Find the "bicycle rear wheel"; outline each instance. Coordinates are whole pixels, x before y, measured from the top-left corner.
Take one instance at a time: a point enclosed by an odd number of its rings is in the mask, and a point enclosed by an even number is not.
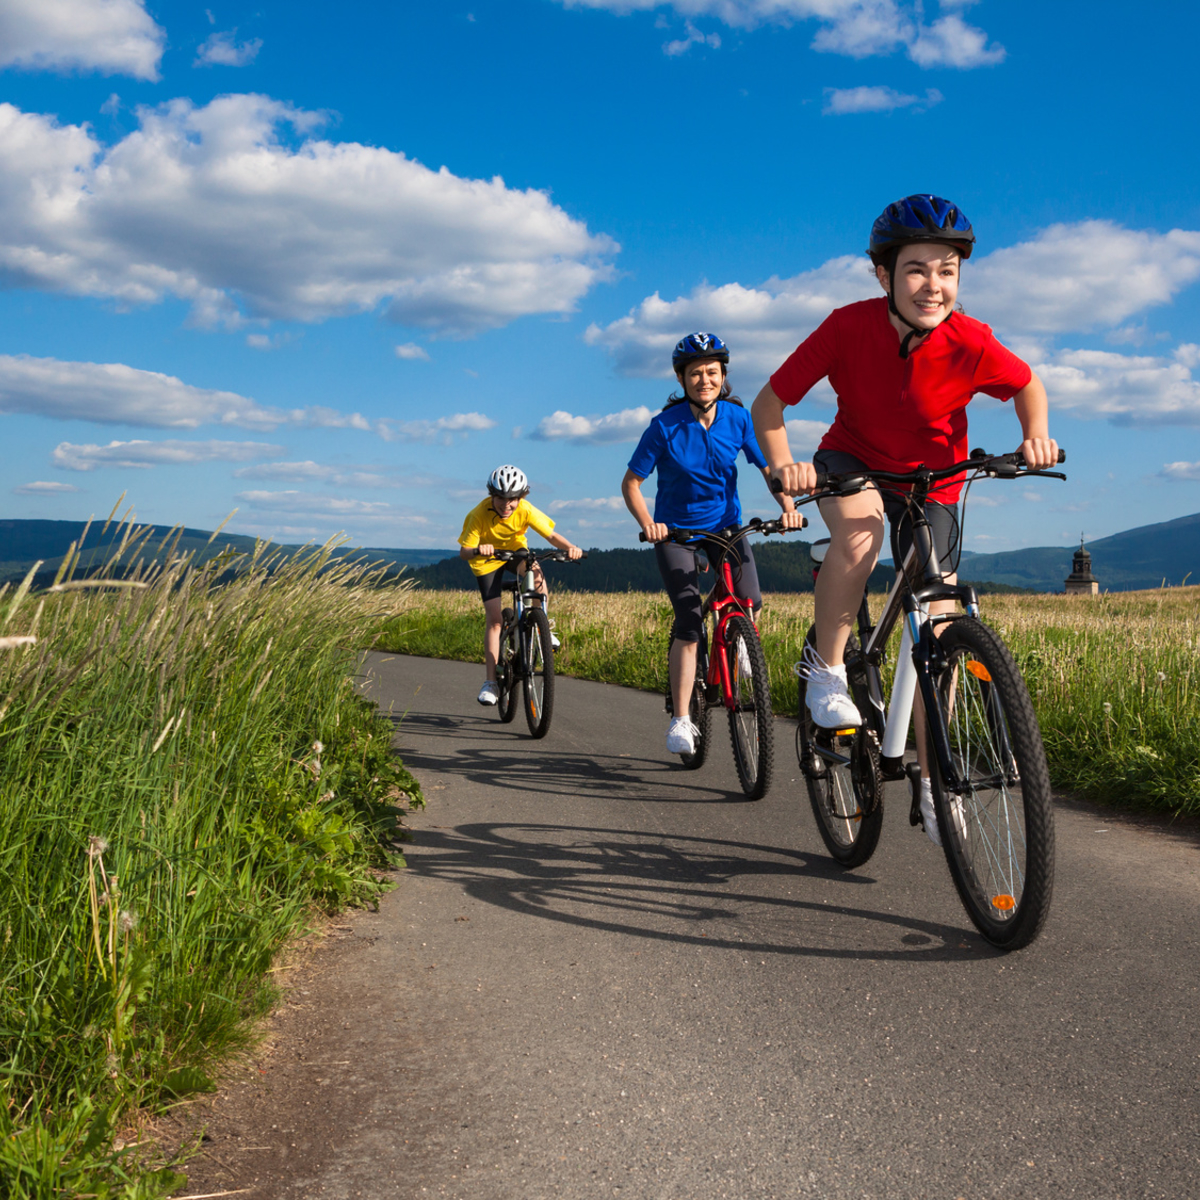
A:
[[[554,689],[554,663],[549,622],[544,610],[533,607],[526,612],[521,635],[526,644],[525,673],[523,679],[523,690],[525,714],[531,735],[535,738],[543,738],[548,731],[553,711]]]
[[[518,642],[514,611],[510,607],[502,610],[502,631],[496,670],[496,679],[500,694],[498,705],[498,715],[502,723],[511,723],[516,716],[516,697],[518,656],[517,651]]]
[[[954,769],[967,786],[960,795],[949,790],[938,769],[932,772],[935,807],[948,866],[968,915],[989,943],[1007,950],[1022,948],[1038,936],[1050,908],[1054,872],[1054,831],[1051,785],[1041,735],[1025,684],[1009,651],[992,630],[973,617],[950,622],[939,638],[947,663],[937,683]]]
[[[806,704],[806,682],[802,676],[799,681],[799,706],[796,739],[800,769],[804,775],[817,828],[830,855],[846,869],[865,864],[877,848],[883,821],[883,782],[879,770],[878,749],[867,725],[845,730],[824,730],[814,724]],[[851,693],[861,713],[868,712],[869,698],[861,681],[850,680]],[[846,649],[848,657],[858,650],[857,640],[852,633]],[[811,628],[806,641],[815,647],[815,630]]]
[[[735,765],[743,791],[750,799],[759,800],[770,786],[773,770],[773,721],[767,665],[754,624],[747,616],[736,612],[727,622],[728,666],[732,692],[732,707],[727,709]]]

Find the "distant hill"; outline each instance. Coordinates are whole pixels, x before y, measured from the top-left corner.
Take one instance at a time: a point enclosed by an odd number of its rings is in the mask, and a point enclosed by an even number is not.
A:
[[[1190,575],[1189,583],[1200,583],[1200,513],[1165,522],[1136,528],[1085,544],[1092,557],[1092,570],[1103,592],[1154,588],[1166,584],[1179,587]],[[1031,548],[995,554],[972,554],[963,558],[962,575],[1048,592],[1063,592],[1063,584],[1071,569],[1075,546]]]
[[[83,535],[87,523],[78,521],[0,520],[0,583],[22,579],[36,561],[43,561],[35,583],[42,585],[53,578],[69,546]],[[187,528],[183,530],[178,543],[178,553],[194,552],[199,563],[230,549],[245,553],[254,549],[256,538],[243,535],[220,533],[209,543],[211,531]],[[456,552],[443,549],[383,549],[347,546],[338,551],[340,555],[363,558],[399,568],[428,564],[442,560]],[[80,571],[103,564],[117,548],[116,521],[102,535],[103,521],[92,522],[84,545]],[[163,545],[172,528],[166,526],[150,526],[151,533],[145,544],[145,557],[154,558],[175,541]],[[278,549],[294,551],[301,547],[282,545]],[[148,527],[140,524],[137,529],[143,531]]]
[[[1120,591],[1200,582],[1200,513],[1167,522],[1136,528],[1086,544],[1102,590]],[[1075,546],[1030,548],[995,554],[964,553],[959,576],[986,590],[1025,590],[1060,593],[1071,568]],[[41,586],[51,580],[69,545],[83,534],[83,521],[0,520],[0,583],[21,579],[36,560],[44,561],[36,583]],[[588,559],[572,564],[548,564],[548,573],[556,587],[579,591],[660,591],[662,586],[651,548],[641,549],[590,550]],[[470,588],[470,572],[453,549],[346,547],[337,553],[386,564],[415,578],[425,587],[437,590]],[[789,539],[755,540],[753,544],[764,591],[812,591],[810,542]],[[243,535],[220,533],[209,546],[209,531],[185,528],[178,543],[180,551],[194,551],[201,562],[229,548],[242,552],[252,550],[256,539]],[[81,568],[104,563],[114,549],[114,525],[101,537],[102,522],[95,522],[87,535]],[[886,590],[892,578],[892,567],[881,564],[871,576],[871,590]],[[146,546],[147,552],[160,553],[170,528],[154,525]],[[301,547],[285,545],[280,550],[293,551]]]
[[[661,592],[663,587],[652,548],[641,549],[588,550],[588,557],[575,563],[548,563],[545,570],[553,588],[557,590],[611,592]],[[810,542],[773,539],[753,541],[753,549],[762,590],[772,592],[811,592],[813,588]],[[422,586],[435,590],[456,590],[471,587],[473,582],[468,566],[457,557],[450,561],[415,569],[412,574]],[[871,576],[871,590],[886,590],[895,576],[890,569],[879,566]],[[711,585],[712,575],[701,577],[702,588]]]

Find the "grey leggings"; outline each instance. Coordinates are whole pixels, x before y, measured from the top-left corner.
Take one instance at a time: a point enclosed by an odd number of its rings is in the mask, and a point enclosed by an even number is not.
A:
[[[687,643],[698,643],[702,636],[702,596],[696,559],[696,549],[703,548],[711,563],[717,563],[721,554],[721,547],[706,538],[687,545],[670,542],[655,543],[656,560],[674,611],[672,639]],[[728,553],[736,594],[751,599],[755,613],[762,607],[762,597],[752,552],[748,543],[743,539]]]

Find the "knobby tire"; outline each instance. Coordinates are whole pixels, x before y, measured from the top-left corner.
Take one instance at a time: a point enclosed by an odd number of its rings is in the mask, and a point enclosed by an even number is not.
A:
[[[519,674],[518,641],[514,610],[506,607],[502,612],[502,627],[496,675],[500,696],[497,707],[501,723],[512,723],[516,714],[517,685]]]
[[[969,791],[958,797],[948,789],[939,769],[931,772],[939,828],[949,869],[968,915],[989,943],[1008,951],[1026,946],[1038,936],[1048,915],[1053,889],[1054,863],[1054,829],[1051,785],[1042,739],[1028,691],[1010,652],[994,631],[975,618],[963,618],[947,624],[939,639],[948,664],[939,676],[938,688],[955,771],[970,783]]]
[[[877,848],[883,824],[883,782],[879,769],[878,749],[866,724],[848,733],[821,734],[813,722],[806,703],[806,680],[800,677],[798,719],[796,739],[799,764],[805,780],[818,831],[830,855],[844,868],[853,869],[868,861]],[[850,692],[861,714],[869,712],[870,699],[863,679],[850,678]],[[827,739],[831,749],[851,761],[846,765],[832,763],[820,757],[816,750],[817,736]],[[858,653],[857,638],[851,633],[845,653],[848,659]],[[806,641],[815,648],[815,629],[810,629]]]
[[[752,800],[761,799],[770,787],[774,764],[773,721],[768,670],[762,648],[753,623],[747,616],[736,612],[726,623],[728,666],[732,692],[732,706],[727,709],[734,760],[742,790]],[[739,646],[744,648],[749,671],[743,671],[740,662]]]
[[[527,646],[526,671],[523,681],[524,708],[529,731],[536,740],[544,737],[549,729],[553,712],[554,692],[554,660],[549,620],[541,608],[529,608],[524,615],[523,637]]]

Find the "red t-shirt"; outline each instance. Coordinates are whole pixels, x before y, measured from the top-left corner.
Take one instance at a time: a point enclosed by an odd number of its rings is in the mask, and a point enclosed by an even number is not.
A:
[[[874,469],[904,473],[924,464],[936,470],[966,458],[968,451],[966,406],[978,391],[1005,401],[1030,383],[1031,368],[999,342],[988,325],[957,311],[901,359],[898,335],[888,319],[888,301],[881,297],[837,308],[786,360],[769,382],[784,405],[796,405],[821,378],[828,377],[839,401],[835,421],[820,443],[820,448],[849,452]],[[962,484],[956,479],[937,491],[937,501],[956,503]]]

